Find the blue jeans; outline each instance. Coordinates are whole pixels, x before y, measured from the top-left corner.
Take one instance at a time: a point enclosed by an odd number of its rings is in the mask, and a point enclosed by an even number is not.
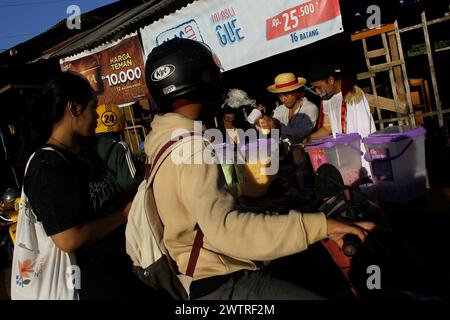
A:
[[[199,300],[324,300],[324,298],[310,291],[298,286],[282,280],[274,278],[262,270],[256,271],[248,271],[246,270],[233,276],[217,289],[211,293],[196,299]]]

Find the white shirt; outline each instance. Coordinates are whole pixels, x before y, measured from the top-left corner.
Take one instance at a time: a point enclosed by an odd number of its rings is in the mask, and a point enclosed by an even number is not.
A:
[[[346,113],[346,133],[358,133],[363,138],[376,131],[375,123],[371,114],[368,102],[364,95],[362,99],[358,104],[353,103],[347,104]],[[323,113],[328,116],[331,124],[331,129],[333,133],[342,133],[341,113],[342,109],[342,103],[343,97],[341,91],[340,93],[336,94],[330,99],[323,102]],[[369,163],[362,158],[362,164],[369,174],[371,172]],[[365,154],[365,147],[363,143],[361,143],[361,149]]]
[[[347,104],[346,113],[346,133],[359,133],[363,139],[376,130],[374,121],[370,112],[370,108],[367,100],[364,95],[362,99],[358,104],[351,103]],[[329,118],[331,125],[332,133],[342,133],[341,116],[343,95],[341,91],[340,93],[336,94],[330,99],[323,102],[323,111]]]
[[[293,138],[302,139],[308,136],[312,132],[316,125],[318,118],[319,111],[315,104],[311,102],[304,96],[301,106],[295,112],[290,121],[289,118],[289,109],[284,105],[280,105],[274,110],[273,117],[280,121],[281,129],[281,134],[282,138]]]

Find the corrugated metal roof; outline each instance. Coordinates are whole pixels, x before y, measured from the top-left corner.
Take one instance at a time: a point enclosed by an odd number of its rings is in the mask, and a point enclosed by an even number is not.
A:
[[[26,63],[40,59],[43,55],[43,52],[50,48],[59,46],[62,43],[72,43],[68,39],[76,40],[80,38],[80,35],[84,36],[91,30],[102,24],[119,13],[125,12],[130,10],[130,8],[142,4],[142,0],[139,4],[132,4],[128,1],[118,1],[90,11],[81,15],[82,29],[68,29],[66,25],[67,22],[65,18],[46,31],[29,40],[14,46],[15,54],[11,55],[8,49],[0,53],[0,64],[5,63]]]
[[[48,50],[54,53],[46,54],[45,58],[53,57],[58,58],[69,56],[87,50],[93,49],[107,42],[119,39],[127,34],[138,30],[141,26],[148,25],[164,16],[182,8],[188,4],[197,0],[152,0],[130,10],[110,19],[96,28],[92,29],[84,36],[80,39],[72,42],[59,51],[57,47]]]

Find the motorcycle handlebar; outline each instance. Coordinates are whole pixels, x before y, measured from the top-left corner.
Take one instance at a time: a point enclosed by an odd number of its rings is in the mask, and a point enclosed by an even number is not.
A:
[[[342,249],[344,254],[348,257],[352,257],[355,256],[358,251],[361,244],[361,240],[357,235],[351,234],[346,234],[343,238],[343,245]]]

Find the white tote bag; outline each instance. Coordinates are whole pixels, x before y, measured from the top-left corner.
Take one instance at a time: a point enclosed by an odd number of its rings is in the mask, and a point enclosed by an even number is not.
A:
[[[11,299],[16,300],[74,300],[78,299],[77,289],[79,289],[80,279],[81,275],[80,270],[76,265],[75,256],[73,253],[67,253],[58,248],[46,233],[41,222],[37,221],[36,217],[31,208],[28,200],[22,187],[21,199],[18,217],[16,237],[12,263],[11,286]],[[47,147],[42,150],[49,150],[59,153],[64,159],[64,156],[53,148]],[[25,172],[30,162],[34,154],[29,159]]]

